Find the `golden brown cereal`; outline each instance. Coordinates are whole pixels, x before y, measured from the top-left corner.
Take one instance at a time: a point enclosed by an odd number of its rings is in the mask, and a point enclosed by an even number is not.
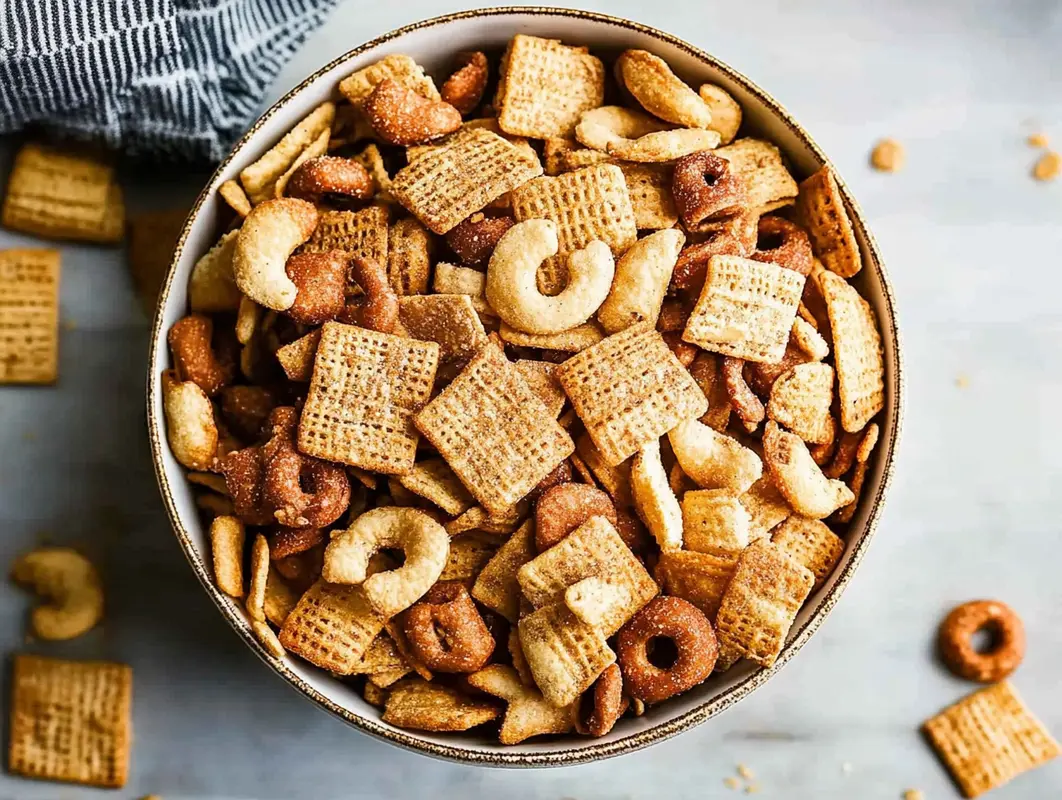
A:
[[[33,249],[0,250],[0,384],[19,383],[45,384],[54,382],[58,376],[60,253],[55,250]]]
[[[622,161],[617,164],[623,173],[628,189],[636,225],[639,230],[658,230],[671,228],[678,222],[678,214],[670,189],[671,185],[672,165],[664,163],[638,163]]]
[[[281,627],[279,639],[285,649],[317,666],[337,674],[351,674],[369,646],[383,628],[385,618],[374,611],[366,598],[362,587],[338,585],[321,580],[314,584],[300,599]]]
[[[787,501],[797,513],[815,519],[821,519],[854,500],[854,494],[845,484],[837,480],[827,478],[812,458],[804,442],[797,436],[783,430],[773,421],[768,421],[763,437],[764,463],[773,480]]]
[[[576,450],[590,472],[589,482],[599,484],[612,498],[618,509],[633,505],[630,476],[631,466],[626,462],[616,465],[607,465],[600,452],[589,436],[584,432],[576,440]]]
[[[501,728],[499,739],[502,744],[517,744],[533,736],[551,734],[564,734],[574,729],[578,710],[578,701],[559,708],[547,701],[537,689],[524,685],[515,669],[501,664],[492,664],[469,676],[467,680],[472,687],[506,701],[508,705]]]
[[[478,575],[490,560],[498,548],[498,537],[482,531],[472,531],[461,535],[454,535],[450,541],[450,548],[446,564],[440,576],[440,580],[458,582],[471,590]]]
[[[710,490],[690,490],[682,496],[683,543],[688,550],[725,556],[737,554],[749,544],[751,518],[739,499],[724,489]]]
[[[380,82],[386,79],[390,79],[415,91],[422,96],[431,100],[439,100],[440,96],[431,78],[425,75],[424,71],[410,56],[399,54],[389,54],[379,61],[353,73],[341,81],[338,87],[340,92],[351,104],[360,109],[366,99]]]
[[[456,689],[418,678],[411,678],[394,685],[387,697],[382,720],[401,728],[436,732],[447,731],[464,731],[495,719],[500,713],[499,709],[490,703],[470,698]]]
[[[716,149],[714,154],[731,161],[735,171],[743,180],[746,186],[748,206],[762,213],[792,203],[798,195],[798,185],[786,168],[779,148],[770,142],[747,137],[735,140],[732,144]]]
[[[554,417],[559,416],[566,402],[566,397],[555,376],[556,365],[541,361],[527,360],[520,360],[515,362],[515,367],[534,394],[539,398]]]
[[[784,426],[806,442],[817,444],[828,443],[834,439],[836,424],[830,412],[833,401],[834,370],[830,365],[818,362],[797,365],[781,375],[773,384],[767,408],[767,415],[773,420]]]
[[[406,218],[397,221],[389,229],[387,266],[388,278],[392,288],[400,296],[427,294],[431,269],[432,238],[430,233],[415,219]]]
[[[479,51],[457,53],[455,60],[457,68],[444,83],[440,91],[442,100],[454,106],[462,115],[470,113],[479,103],[486,88],[489,75],[487,56]]]
[[[844,542],[821,521],[795,515],[789,517],[773,530],[771,536],[772,543],[812,572],[815,577],[815,588],[820,587],[830,575],[844,553]]]
[[[903,168],[905,161],[905,153],[903,145],[897,140],[888,138],[877,141],[870,155],[870,164],[879,171],[888,172],[898,172]]]
[[[860,250],[833,172],[829,167],[822,167],[819,171],[801,183],[797,206],[802,223],[807,230],[816,254],[826,268],[843,278],[848,278],[858,273],[862,266]]]
[[[217,190],[219,194],[229,206],[240,218],[244,218],[249,214],[252,209],[252,204],[242,186],[235,180],[230,179],[222,183]]]
[[[399,320],[411,338],[426,341],[436,341],[439,345],[439,354],[441,362],[466,361],[473,357],[486,342],[486,332],[469,296],[461,294],[433,294],[403,297],[399,299]]]
[[[737,557],[733,555],[721,555],[683,550],[668,550],[662,552],[655,570],[655,576],[665,594],[682,598],[700,609],[709,619],[714,620],[737,565]]]
[[[529,520],[522,525],[495,553],[491,559],[480,572],[471,590],[472,596],[481,603],[504,617],[511,623],[516,623],[519,617],[520,595],[520,588],[517,577],[519,569],[536,556],[534,523]]]
[[[615,662],[616,656],[607,644],[603,630],[586,624],[580,620],[562,603],[544,606],[520,619],[518,626],[522,649],[535,682],[545,699],[557,708],[578,703],[579,696],[593,684],[604,669]]]
[[[159,292],[168,272],[176,244],[188,215],[188,209],[182,207],[165,211],[141,212],[130,215],[128,222],[127,251],[129,268],[136,290],[144,308],[149,314],[153,314]]]
[[[938,644],[942,659],[951,671],[961,678],[986,683],[993,683],[1006,679],[1022,662],[1025,649],[1024,626],[1019,616],[1008,606],[1000,601],[981,600],[968,602],[954,608],[940,624],[938,632]],[[971,638],[979,631],[986,631],[993,637],[988,651],[977,650]]]
[[[415,463],[412,470],[399,478],[400,484],[410,491],[430,501],[452,516],[458,516],[475,505],[475,501],[450,467],[441,459],[427,459]]]
[[[251,201],[256,206],[269,198],[275,197],[275,188],[279,179],[290,170],[299,156],[324,135],[328,134],[335,116],[335,105],[330,102],[324,102],[302,120],[273,147],[255,162],[240,172],[240,181]]]
[[[245,539],[245,526],[236,516],[218,516],[211,522],[210,535],[215,579],[219,589],[234,598],[242,598],[244,594],[243,567],[243,551]]]
[[[321,337],[321,330],[317,329],[294,341],[278,349],[275,354],[277,359],[289,380],[299,382],[307,382],[311,380],[316,353]]]
[[[389,257],[389,244],[388,211],[384,207],[374,205],[357,211],[325,211],[320,214],[317,227],[302,248],[303,252],[326,252],[336,250],[344,251],[352,258],[369,259],[387,265]]]

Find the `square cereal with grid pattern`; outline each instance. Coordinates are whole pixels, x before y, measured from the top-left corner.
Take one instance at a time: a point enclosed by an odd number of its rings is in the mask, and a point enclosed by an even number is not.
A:
[[[839,537],[823,522],[794,514],[778,525],[771,535],[771,541],[795,560],[810,570],[815,576],[815,587],[820,586],[830,575],[842,556],[845,548],[843,540]]]
[[[414,417],[416,426],[436,448],[480,504],[490,512],[500,512],[510,507],[524,496],[575,449],[572,440],[496,344],[489,341],[451,384]]]
[[[318,224],[312,235],[302,248],[302,252],[323,252],[335,250],[344,251],[352,256],[374,260],[387,269],[389,253],[389,230],[387,210],[380,206],[370,206],[358,211],[325,211],[320,214]]]
[[[798,193],[798,185],[786,167],[781,152],[777,146],[767,141],[751,138],[741,138],[726,146],[712,151],[717,155],[729,161],[734,172],[745,185],[748,207],[763,213],[794,201]]]
[[[659,230],[673,227],[678,222],[678,215],[671,192],[671,183],[673,168],[671,164],[651,164],[627,162],[618,162],[627,184],[637,228],[641,230]]]
[[[643,445],[661,436],[685,420],[697,418],[707,410],[707,400],[691,376],[667,346],[660,334],[645,323],[640,323],[611,336],[573,356],[559,366],[556,374],[572,405],[607,465],[614,466],[636,453]]]
[[[504,194],[542,174],[541,164],[518,147],[497,134],[480,128],[462,128],[447,139],[444,143],[399,171],[392,183],[391,190],[396,200],[436,234],[444,234],[473,213],[480,210]]]
[[[686,550],[666,550],[661,552],[654,574],[656,579],[666,594],[682,598],[699,608],[710,620],[714,621],[721,602],[737,567],[737,556],[732,554],[721,554],[704,553]]]
[[[1007,680],[970,694],[923,724],[925,734],[967,798],[973,798],[1004,784],[1020,774],[1056,758],[1061,753],[1059,745],[1042,723],[1031,713]]]
[[[755,362],[772,364],[779,362],[784,354],[805,282],[804,275],[771,263],[763,263],[736,256],[715,256],[710,259],[705,284],[681,338],[706,350]]]
[[[300,657],[321,668],[340,675],[352,674],[358,667],[373,641],[383,629],[386,619],[374,611],[365,597],[361,586],[331,584],[319,579],[301,598],[285,620],[279,634],[280,642],[287,651]]]
[[[559,41],[518,34],[511,41],[504,55],[496,101],[499,125],[506,133],[541,139],[570,135],[583,112],[600,106],[604,103],[605,71],[602,61],[587,52],[586,48],[566,46]]]
[[[46,249],[13,249],[0,251],[0,384],[11,383],[45,384],[56,381],[58,367],[60,255],[58,251]]]
[[[365,101],[379,83],[386,79],[390,79],[403,86],[432,101],[438,101],[441,97],[431,77],[425,74],[424,70],[412,57],[402,54],[389,54],[380,60],[360,69],[343,79],[338,86],[339,92],[356,108],[360,110]]]
[[[403,474],[413,468],[418,438],[411,418],[427,401],[432,390],[439,357],[439,345],[331,322],[324,325],[315,358],[311,383],[300,421],[298,447],[306,454],[385,474]]]
[[[72,782],[107,788],[121,788],[127,781],[131,738],[132,669],[127,665],[107,662],[71,661],[28,655],[16,655],[14,661],[10,717],[8,768],[11,772],[33,778]]]

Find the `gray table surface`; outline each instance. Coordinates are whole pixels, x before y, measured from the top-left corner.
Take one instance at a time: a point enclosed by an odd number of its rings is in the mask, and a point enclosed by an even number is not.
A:
[[[79,641],[49,647],[23,643],[28,597],[0,582],[0,650],[124,659],[135,668],[135,744],[130,785],[118,794],[0,777],[0,798],[178,797],[213,798],[448,797],[575,798],[726,797],[723,781],[742,762],[755,770],[762,797],[897,799],[906,787],[920,787],[930,800],[958,796],[916,731],[919,723],[972,688],[936,666],[930,649],[936,621],[954,603],[981,596],[1002,598],[1023,614],[1028,634],[1028,657],[1013,679],[1031,707],[1062,735],[1062,586],[1057,565],[1062,561],[1062,429],[1056,423],[1062,390],[1062,224],[1062,181],[1043,186],[1028,178],[1036,154],[1023,140],[1036,129],[1062,141],[1062,6],[1046,0],[904,0],[873,4],[835,0],[651,3],[585,0],[580,5],[642,20],[683,36],[733,64],[777,96],[829,152],[870,218],[898,293],[910,391],[898,474],[875,544],[835,612],[797,659],[768,685],[717,720],[649,750],[596,765],[536,772],[491,771],[435,762],[374,741],[309,705],[246,650],[201,591],[170,532],[158,498],[144,432],[143,390],[147,327],[118,250],[63,245],[61,379],[56,389],[0,389],[0,564],[44,540],[74,544],[97,556],[108,585],[106,624]],[[319,65],[366,39],[409,21],[457,9],[461,4],[426,0],[371,4],[350,0],[298,54],[271,91],[270,102]],[[131,208],[166,207],[190,201],[205,175],[129,175]],[[994,797],[1047,799],[1062,796],[1062,761],[1020,778]],[[908,167],[898,175],[877,174],[867,167],[868,149],[881,136],[895,136],[908,147]],[[0,231],[0,247],[33,244],[30,238]]]

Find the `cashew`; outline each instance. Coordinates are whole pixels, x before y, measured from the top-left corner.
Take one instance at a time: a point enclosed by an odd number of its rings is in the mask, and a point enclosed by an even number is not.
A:
[[[678,229],[665,229],[652,234],[638,241],[622,256],[617,264],[611,290],[597,312],[598,319],[608,333],[616,333],[638,322],[647,321],[655,328],[672,274],[686,236]]]
[[[188,289],[191,311],[214,312],[223,312],[236,310],[240,302],[241,295],[233,277],[232,264],[238,230],[233,230],[223,235],[217,243],[195,263],[190,276]]]
[[[642,163],[656,163],[672,161],[698,151],[717,148],[720,140],[719,134],[715,131],[692,128],[684,128],[650,133],[636,139],[620,139],[609,143],[607,150],[610,155],[621,160]]]
[[[77,637],[94,627],[102,619],[104,601],[101,581],[93,564],[76,551],[68,548],[40,548],[25,555],[16,562],[12,571],[12,579],[17,583],[31,589],[48,601],[33,609],[31,619],[34,632],[41,639],[64,640]]]
[[[743,494],[762,474],[763,464],[756,452],[743,446],[735,439],[720,433],[696,420],[687,420],[669,432],[668,436],[676,458],[683,471],[703,489],[726,488],[736,495]]]
[[[584,146],[599,151],[607,151],[610,144],[639,138],[650,133],[668,130],[668,125],[637,111],[618,106],[603,106],[583,113],[575,129],[575,137]]]
[[[219,437],[210,400],[202,389],[192,381],[180,382],[171,369],[162,374],[163,405],[166,418],[169,443],[174,456],[183,466],[193,470],[208,470],[213,463],[217,450]]]
[[[586,322],[604,301],[611,287],[615,266],[609,246],[600,241],[593,241],[583,249],[571,253],[568,258],[569,282],[563,291],[553,297],[540,294],[536,279],[540,263],[558,252],[557,226],[550,220],[532,219],[513,226],[499,241],[490,260],[487,272],[486,295],[488,303],[509,326],[525,333],[540,334],[560,333]]]
[[[663,59],[644,50],[626,50],[617,58],[616,69],[618,75],[627,89],[642,106],[653,115],[676,124],[694,128],[708,128],[713,118],[708,106],[694,90],[678,78]]]
[[[709,128],[719,133],[723,145],[729,144],[735,137],[740,127],[742,119],[742,112],[740,104],[727,92],[719,86],[707,83],[700,86],[698,94],[708,107],[711,114],[711,121]]]
[[[277,311],[285,311],[294,304],[298,289],[286,274],[286,262],[291,253],[311,236],[317,224],[318,214],[312,203],[292,198],[279,198],[265,201],[254,207],[239,230],[232,261],[233,272],[237,286],[246,295],[259,304]]]
[[[446,564],[449,553],[449,536],[444,528],[427,514],[412,508],[387,506],[364,513],[346,530],[333,537],[325,551],[322,578],[331,583],[362,584],[367,599],[378,613],[391,617],[412,605],[437,581]],[[382,548],[397,548],[403,550],[406,560],[401,567],[369,575],[369,559]]]
[[[796,435],[783,430],[774,421],[768,421],[763,435],[764,459],[771,477],[781,493],[798,514],[814,519],[821,519],[855,500],[855,495],[844,482],[827,478],[813,459],[805,443]]]

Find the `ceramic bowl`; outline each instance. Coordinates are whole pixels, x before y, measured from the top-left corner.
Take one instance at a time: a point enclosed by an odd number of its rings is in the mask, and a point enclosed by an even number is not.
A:
[[[640,718],[625,718],[604,738],[552,737],[505,747],[479,733],[437,735],[394,728],[349,685],[295,657],[278,661],[268,656],[252,634],[241,606],[216,589],[211,573],[208,532],[197,512],[191,488],[167,446],[159,376],[169,364],[165,331],[187,311],[187,281],[195,261],[220,237],[221,201],[216,189],[263,153],[310,110],[333,95],[340,79],[390,53],[408,53],[436,77],[444,77],[455,51],[473,49],[501,49],[516,32],[559,39],[609,53],[628,48],[645,48],[662,57],[692,86],[708,81],[724,86],[742,105],[748,131],[773,141],[783,150],[799,180],[828,161],[821,149],[777,101],[735,69],[674,36],[631,21],[581,11],[531,8],[470,11],[441,17],[403,27],[349,51],[304,80],[263,115],[240,140],[201,193],[182,232],[159,303],[152,334],[147,403],[150,440],[162,496],[179,543],[207,593],[242,639],[273,669],[310,700],[368,734],[420,753],[467,763],[496,766],[558,766],[587,762],[637,750],[689,729],[724,711],[772,678],[799,652],[837,603],[866,552],[879,519],[892,473],[902,413],[903,375],[892,288],[860,210],[842,182],[841,189],[861,247],[864,267],[855,283],[877,312],[885,343],[886,405],[878,420],[882,430],[859,507],[847,536],[845,555],[829,580],[813,594],[798,616],[783,651],[772,669],[760,669],[744,662],[684,694],[650,709]]]

